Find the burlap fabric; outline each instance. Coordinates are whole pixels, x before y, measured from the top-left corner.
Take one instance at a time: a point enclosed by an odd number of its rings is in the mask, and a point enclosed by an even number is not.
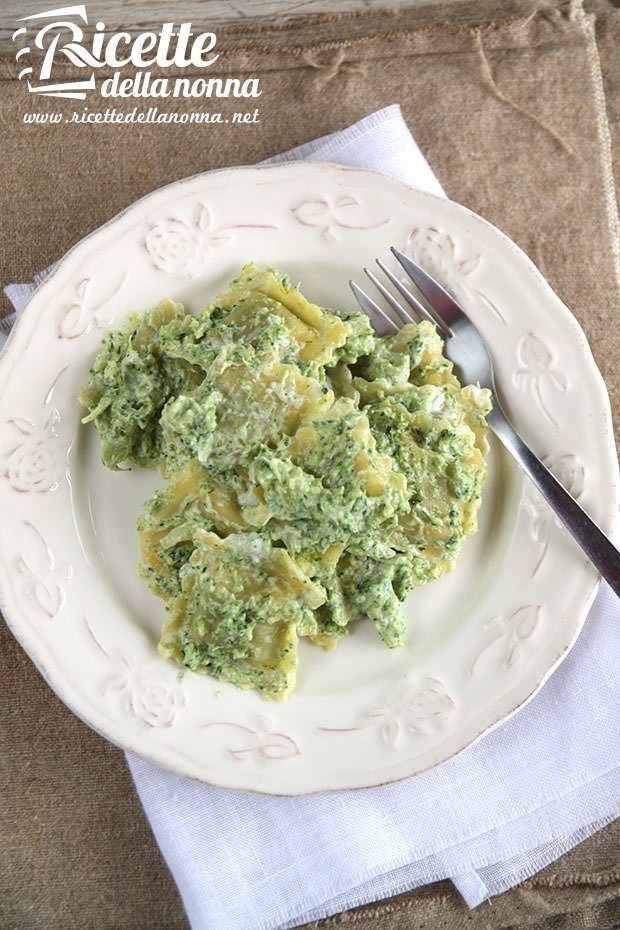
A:
[[[376,108],[399,101],[416,138],[449,195],[496,223],[527,251],[584,326],[618,414],[620,394],[617,269],[620,257],[613,184],[620,129],[620,14],[603,0],[597,2],[595,19],[576,4],[484,0],[473,5],[307,20],[290,24],[230,29],[220,35],[222,72],[261,76],[260,123],[252,125],[25,126],[21,114],[32,107],[9,54],[0,60],[3,145],[0,159],[2,284],[27,279],[136,198],[173,179],[218,166],[252,162],[348,124]],[[4,627],[1,635],[0,775],[3,799],[0,815],[0,926],[9,930],[176,930],[187,926],[176,890],[158,852],[133,789],[123,756],[73,717],[48,689]],[[620,924],[620,826],[616,823],[597,835],[520,887],[469,913],[447,882],[327,920],[325,926],[350,925],[359,928],[566,928]],[[72,103],[55,100],[36,109],[74,110]],[[223,112],[239,109],[238,103],[221,101]],[[134,100],[114,103],[119,108],[136,106]]]

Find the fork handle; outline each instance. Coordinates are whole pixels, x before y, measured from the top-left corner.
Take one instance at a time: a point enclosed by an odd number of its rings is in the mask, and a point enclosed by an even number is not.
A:
[[[514,457],[537,487],[542,495],[594,565],[616,594],[620,598],[620,553],[610,540],[549,470],[530,449],[508,421],[496,400],[488,419],[489,426],[507,449]]]

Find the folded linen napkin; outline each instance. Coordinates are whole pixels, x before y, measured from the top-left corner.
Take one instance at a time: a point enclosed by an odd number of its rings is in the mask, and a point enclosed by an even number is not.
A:
[[[521,712],[464,753],[441,766],[409,780],[381,788],[302,797],[272,797],[208,787],[176,776],[134,756],[126,755],[140,797],[160,847],[179,888],[193,930],[269,930],[291,927],[449,877],[471,907],[523,881],[620,814],[620,730],[617,723],[620,700],[620,609],[613,593],[603,584],[577,645],[538,695]],[[315,159],[383,170],[411,184],[442,194],[442,189],[414,141],[396,105],[371,115],[353,126],[270,160]],[[24,305],[40,277],[32,284],[4,288],[17,311]]]

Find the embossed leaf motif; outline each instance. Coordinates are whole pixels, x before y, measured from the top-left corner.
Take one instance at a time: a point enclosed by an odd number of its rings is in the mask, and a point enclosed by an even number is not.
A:
[[[381,734],[384,742],[391,747],[397,747],[404,731],[412,735],[428,735],[441,728],[447,723],[455,705],[442,682],[434,678],[427,678],[420,684],[406,682],[401,688],[396,690],[386,706],[369,712],[368,717],[376,721],[381,720]]]
[[[535,577],[545,560],[549,547],[551,529],[554,525],[563,530],[563,525],[533,485],[529,483],[524,488],[523,505],[528,510],[531,519],[530,530],[533,540],[539,547],[535,563],[532,569],[530,577]],[[541,459],[575,499],[579,500],[583,493],[585,487],[586,473],[584,463],[573,453],[567,453],[555,458],[546,456]]]
[[[208,244],[213,245],[227,242],[232,239],[232,234],[225,229],[220,231],[214,229],[213,219],[209,207],[205,204],[199,204],[196,223],[197,229],[202,233],[207,235]]]
[[[291,736],[276,729],[273,719],[265,715],[256,717],[255,727],[246,726],[224,720],[219,720],[212,723],[205,723],[202,729],[212,731],[214,735],[218,732],[223,742],[227,753],[234,759],[241,760],[251,757],[263,759],[273,762],[286,759],[290,759],[301,754],[300,746]]]
[[[127,279],[129,273],[127,269],[112,290],[99,298],[95,299],[95,280],[93,275],[89,275],[80,280],[77,285],[74,296],[68,305],[62,309],[58,324],[58,338],[70,340],[80,337],[90,331],[93,326],[102,327],[113,323],[114,315],[109,306],[111,302],[119,294]]]
[[[464,260],[459,263],[458,268],[462,275],[467,276],[473,273],[479,266],[481,259],[480,254]]]
[[[534,541],[540,544],[546,543],[548,534],[548,522],[541,513],[536,510],[535,509],[532,521],[532,534]]]
[[[61,338],[74,338],[81,334],[85,331],[86,327],[88,297],[92,286],[92,278],[88,277],[80,281],[77,287],[75,297],[62,314],[59,325],[59,334]]]
[[[6,422],[14,427],[23,435],[31,435],[36,428],[32,422],[24,418],[15,417],[13,418],[9,418]]]
[[[530,517],[530,531],[533,541],[539,548],[529,577],[534,578],[539,571],[547,555],[552,517],[550,508],[532,484],[528,483],[524,488],[524,492],[522,502]]]
[[[71,567],[65,564],[57,565],[55,557],[50,547],[38,529],[28,521],[23,522],[24,531],[20,551],[16,559],[16,570],[24,579],[23,591],[25,596],[44,615],[50,619],[55,619],[63,608],[66,599],[65,582],[72,577]]]
[[[465,304],[483,305],[499,322],[506,323],[503,313],[489,297],[472,283],[470,279],[481,265],[482,259],[481,254],[464,255],[451,236],[434,227],[414,227],[407,238],[404,250],[413,260],[435,277],[459,300]],[[407,278],[406,283],[410,284]]]
[[[540,608],[530,605],[522,608],[514,614],[512,620],[514,625],[514,629],[505,661],[506,667],[511,667],[517,663],[521,657],[521,643],[529,638],[534,632],[538,624]]]
[[[389,217],[376,221],[368,221],[361,201],[353,195],[342,195],[334,199],[330,195],[302,202],[296,207],[292,211],[298,222],[304,225],[320,228],[322,239],[339,239],[337,228],[354,229],[372,229],[382,227],[391,221]]]
[[[347,727],[320,727],[321,731],[347,733],[370,729],[376,729],[384,743],[391,748],[397,749],[404,735],[422,737],[431,735],[447,725],[456,707],[455,703],[443,682],[433,677],[426,677],[420,681],[405,679],[391,694],[384,706],[372,709],[360,718],[358,724]]]
[[[219,721],[205,724],[202,729],[218,732],[224,738],[226,751],[233,759],[242,760],[250,757],[261,758],[267,761],[276,761],[290,759],[299,755],[302,751],[294,738],[276,729],[272,718],[265,715],[257,716],[255,727],[246,726],[226,721]]]
[[[211,213],[207,205],[203,203],[200,203],[198,209],[198,216],[196,224],[199,230],[205,232],[211,228],[212,224],[212,220]]]
[[[196,207],[193,218],[190,222],[178,217],[169,217],[153,224],[145,237],[144,245],[155,267],[164,272],[177,275],[198,276],[203,269],[205,261],[214,248],[222,245],[232,240],[234,231],[240,229],[272,229],[277,227],[272,224],[255,224],[241,223],[218,229],[215,226],[213,214],[207,204],[199,202]]]
[[[119,693],[122,709],[147,726],[154,728],[164,728],[173,726],[187,702],[186,694],[179,683],[163,680],[161,666],[148,665],[144,666],[136,666],[120,651],[106,649],[96,636],[87,619],[83,620],[88,632],[98,649],[108,660],[110,672],[104,683],[104,694]]]
[[[568,380],[565,373],[555,368],[555,359],[551,350],[541,338],[533,333],[529,333],[521,339],[517,351],[517,356],[520,367],[514,374],[513,379],[515,386],[524,391],[529,390],[532,394],[536,403],[548,422],[556,428],[560,425],[550,411],[545,395],[546,390],[550,387],[565,393],[568,387]]]
[[[470,677],[475,676],[484,658],[494,656],[506,670],[515,666],[523,656],[523,644],[532,637],[539,625],[542,609],[541,605],[527,604],[517,609],[506,617],[493,617],[485,626],[494,634],[476,657],[470,669]]]

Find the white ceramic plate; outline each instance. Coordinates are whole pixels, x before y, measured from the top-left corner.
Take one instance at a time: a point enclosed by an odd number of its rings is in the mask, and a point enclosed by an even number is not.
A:
[[[7,622],[52,688],[88,724],[115,743],[176,772],[218,785],[287,794],[374,785],[410,776],[459,752],[527,701],[566,654],[582,626],[595,589],[597,574],[505,454],[493,443],[478,535],[466,544],[454,574],[412,593],[405,606],[410,628],[405,649],[385,650],[370,624],[358,626],[334,653],[302,646],[297,689],[285,705],[273,704],[202,675],[185,674],[155,652],[164,609],[134,572],[137,560],[136,515],[159,479],[152,472],[111,473],[100,464],[96,430],[81,426],[77,395],[104,332],[132,311],[146,309],[168,295],[198,311],[249,259],[287,271],[316,303],[353,309],[348,280],[396,243],[450,287],[485,335],[494,357],[507,409],[525,437],[606,531],[611,529],[618,502],[617,472],[607,394],[580,327],[523,253],[499,231],[463,207],[413,189],[377,173],[322,164],[295,164],[219,171],[180,181],[148,196],[77,245],[31,298],[0,360],[0,589]]]

